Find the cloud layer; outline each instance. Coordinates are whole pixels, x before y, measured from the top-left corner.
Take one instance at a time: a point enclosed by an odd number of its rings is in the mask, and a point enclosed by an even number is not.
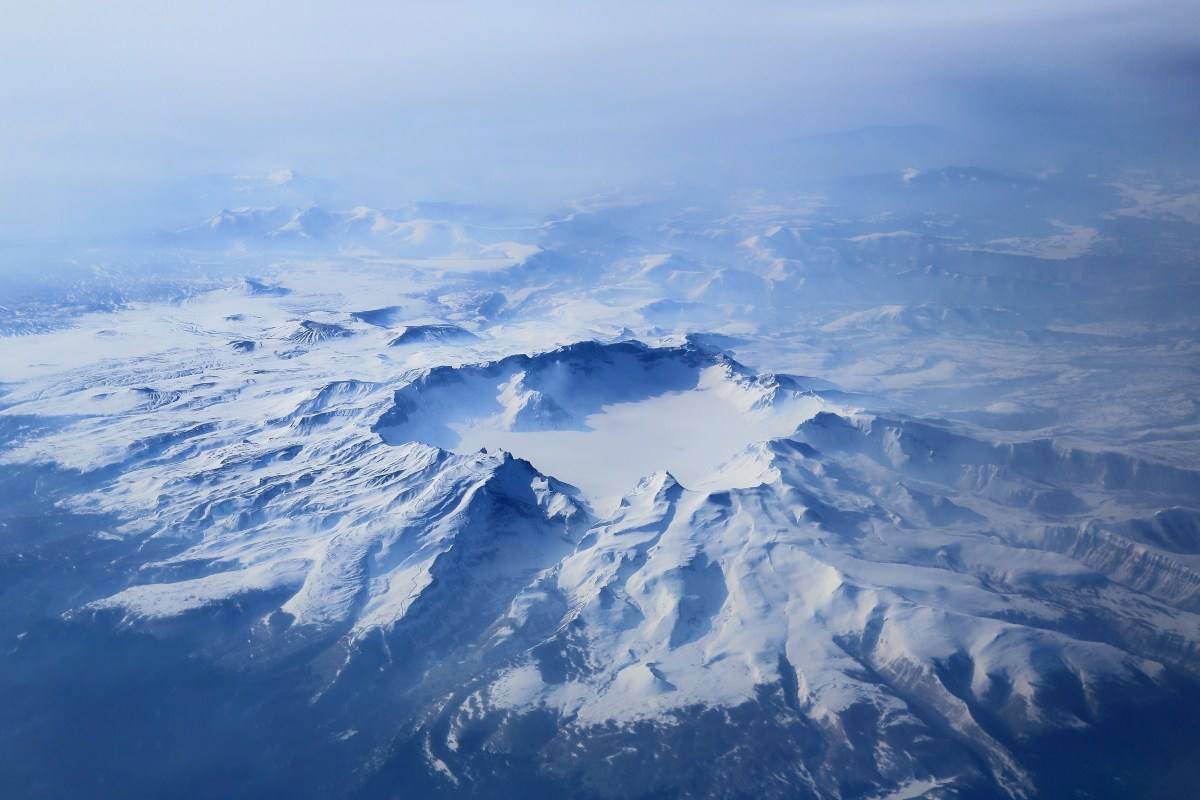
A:
[[[348,10],[317,3],[211,3],[188,8],[142,2],[30,4],[9,13],[0,40],[8,66],[0,75],[0,94],[9,122],[0,133],[0,170],[22,191],[5,193],[0,236],[45,235],[59,228],[131,227],[193,214],[211,200],[195,181],[284,170],[328,179],[342,202],[388,203],[409,196],[538,203],[586,192],[668,179],[720,186],[803,180],[815,172],[875,167],[881,150],[853,151],[834,160],[800,143],[841,130],[922,125],[947,133],[928,158],[1046,168],[1082,161],[1120,167],[1194,169],[1195,91],[1200,68],[1200,14],[1183,2],[1016,2],[993,8],[941,2],[685,3],[519,4],[356,3]],[[883,162],[922,150],[917,142],[903,142]]]

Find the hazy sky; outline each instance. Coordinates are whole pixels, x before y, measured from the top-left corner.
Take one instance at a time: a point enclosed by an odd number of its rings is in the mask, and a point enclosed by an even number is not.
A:
[[[1195,2],[737,2],[495,3],[117,2],[38,2],[8,8],[0,33],[1,172],[6,190],[0,198],[0,237],[169,223],[228,200],[232,176],[261,176],[287,167],[313,179],[305,188],[316,201],[384,204],[418,197],[540,203],[583,192],[665,179],[751,183],[793,170],[803,180],[805,137],[867,126],[934,125],[952,133],[945,158],[1027,159],[1031,168],[1084,153],[1102,163],[1194,169],[1196,128],[1200,118],[1200,16]]]

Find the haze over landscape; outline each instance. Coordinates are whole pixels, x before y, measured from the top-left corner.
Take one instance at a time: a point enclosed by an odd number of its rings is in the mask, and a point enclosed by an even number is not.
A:
[[[0,38],[7,65],[0,73],[0,354],[0,783],[10,797],[681,798],[1193,798],[1200,781],[1200,510],[1200,14],[1193,3],[673,3],[580,4],[50,3],[9,10]]]

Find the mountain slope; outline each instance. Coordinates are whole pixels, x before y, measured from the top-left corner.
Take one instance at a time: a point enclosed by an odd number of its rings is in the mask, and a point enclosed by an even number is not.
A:
[[[155,635],[230,669],[252,673],[303,666],[302,690],[329,727],[355,731],[350,748],[367,767],[352,782],[368,796],[383,793],[393,769],[421,777],[427,795],[496,790],[514,777],[583,796],[732,796],[702,787],[727,786],[761,797],[856,797],[925,792],[933,796],[1034,797],[1052,776],[1028,748],[1047,737],[1094,729],[1134,701],[1157,702],[1197,674],[1199,554],[1194,534],[1199,473],[1044,440],[990,441],[945,424],[856,411],[788,376],[757,375],[729,358],[700,348],[583,343],[542,354],[413,372],[388,396],[382,383],[339,381],[321,387],[250,439],[219,425],[195,426],[143,440],[120,455],[118,478],[103,479],[79,506],[128,520],[116,533],[139,552],[125,582],[68,612],[70,624]],[[792,433],[752,443],[698,485],[686,486],[664,471],[646,476],[611,512],[597,513],[569,486],[504,452],[457,453],[411,440],[437,428],[413,423],[416,415],[436,413],[439,426],[477,414],[497,414],[515,429],[575,430],[596,411],[660,394],[705,392],[711,378],[749,413],[798,413]],[[657,769],[688,754],[690,769]]]

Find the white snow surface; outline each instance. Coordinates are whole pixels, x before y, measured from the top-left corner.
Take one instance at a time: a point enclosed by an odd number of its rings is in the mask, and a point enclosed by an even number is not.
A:
[[[836,736],[852,707],[871,706],[882,729],[933,720],[968,744],[1012,797],[1029,796],[1032,785],[1012,756],[973,716],[972,703],[989,703],[1016,735],[1086,724],[1074,710],[1047,702],[1049,687],[1069,680],[1088,708],[1104,703],[1104,687],[1153,685],[1167,668],[1194,672],[1200,660],[1200,471],[1079,434],[1107,424],[1108,409],[1085,406],[1065,432],[1019,380],[1045,366],[1009,334],[1021,321],[998,305],[910,303],[832,310],[794,337],[777,317],[756,322],[752,309],[782,305],[799,270],[776,207],[754,207],[703,236],[724,236],[751,259],[745,270],[711,269],[689,256],[653,253],[606,264],[600,288],[543,290],[561,266],[539,246],[479,245],[463,224],[394,219],[381,212],[224,212],[204,229],[279,239],[358,235],[399,240],[420,257],[481,259],[518,270],[513,281],[491,284],[446,277],[462,265],[333,257],[282,260],[266,278],[200,293],[178,304],[142,303],[78,318],[70,328],[22,337],[20,357],[3,360],[4,418],[54,418],[54,429],[14,441],[0,456],[5,465],[40,463],[97,476],[71,506],[121,520],[110,532],[147,556],[122,588],[83,601],[67,614],[153,630],[225,604],[260,603],[256,642],[331,642],[348,665],[381,638],[431,619],[469,620],[455,644],[483,665],[466,709],[552,710],[578,728],[651,719],[667,724],[687,708],[735,708],[778,686],[793,709]],[[970,390],[983,373],[1017,387],[969,408],[990,420],[1035,419],[1034,433],[986,429],[949,399],[933,420],[908,414],[919,391]],[[1040,240],[993,240],[999,252],[1073,259],[1097,242],[1092,229],[1060,225],[1064,233]],[[918,797],[938,789],[941,779],[898,775],[890,797]],[[388,346],[404,330],[451,325],[471,335],[425,337],[414,346]],[[956,338],[901,352],[889,337],[947,331]],[[856,343],[858,358],[839,361],[818,345],[821,333]],[[853,240],[854,247],[914,238],[903,232]],[[574,215],[542,226],[546,237],[570,228]],[[964,330],[993,337],[955,351]],[[963,673],[953,691],[944,675],[953,664]],[[708,322],[709,338],[682,336]],[[827,278],[806,272],[806,287]]]

